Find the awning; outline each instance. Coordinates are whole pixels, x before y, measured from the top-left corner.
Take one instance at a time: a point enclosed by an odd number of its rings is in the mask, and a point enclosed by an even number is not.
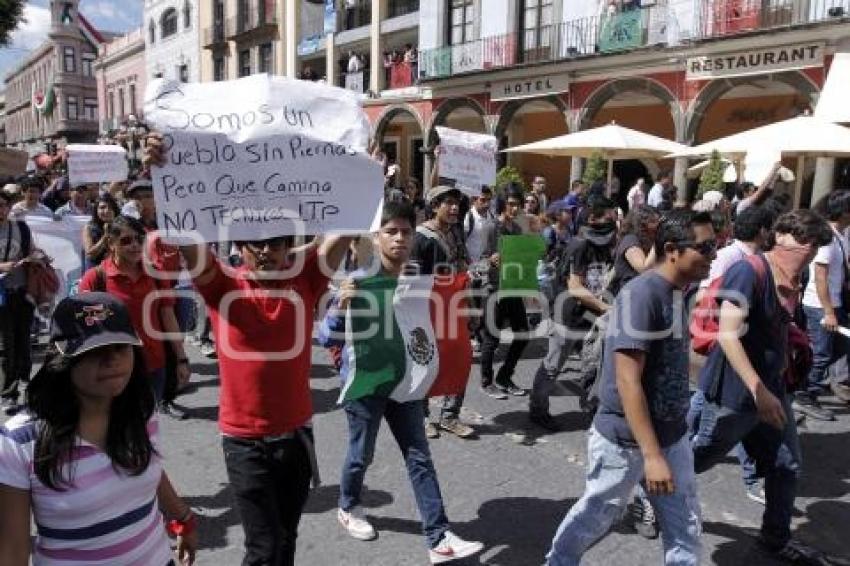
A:
[[[815,117],[831,122],[842,123],[850,123],[850,105],[848,101],[850,97],[850,53],[836,53],[833,60],[814,113]]]

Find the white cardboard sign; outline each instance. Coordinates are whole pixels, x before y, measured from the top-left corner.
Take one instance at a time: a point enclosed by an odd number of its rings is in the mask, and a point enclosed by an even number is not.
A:
[[[73,186],[81,184],[120,181],[127,181],[128,167],[126,150],[122,147],[117,145],[70,144],[66,148],[68,164],[69,183]]]
[[[757,186],[765,182],[776,163],[781,160],[781,152],[775,149],[766,147],[750,149],[747,153],[745,159],[744,180],[752,183]]]
[[[383,191],[382,166],[367,155],[368,121],[353,93],[323,84],[260,74],[233,81],[187,84],[158,80],[150,84],[146,92],[145,118],[163,134],[166,165],[151,169],[159,228],[166,242],[177,243],[189,239],[208,241],[259,240],[278,236],[335,232],[360,233],[374,228],[380,214]]]
[[[466,132],[438,126],[436,130],[440,138],[439,173],[441,177],[455,179],[458,183],[468,186],[480,188],[482,185],[493,186],[496,180],[496,153],[498,145],[495,136]]]

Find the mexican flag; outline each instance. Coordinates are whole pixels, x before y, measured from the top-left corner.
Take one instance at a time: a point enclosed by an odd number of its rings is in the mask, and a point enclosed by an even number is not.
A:
[[[346,314],[345,337],[349,376],[342,390],[339,402],[375,395],[388,397],[399,402],[423,399],[427,396],[459,394],[464,390],[471,366],[472,355],[467,326],[467,318],[461,311],[466,310],[467,300],[464,292],[468,283],[468,274],[448,276],[416,276],[393,278],[381,275],[357,280],[358,294],[352,300]]]

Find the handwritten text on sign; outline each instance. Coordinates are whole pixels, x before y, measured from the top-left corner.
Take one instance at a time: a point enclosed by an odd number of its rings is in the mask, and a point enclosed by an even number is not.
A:
[[[112,145],[69,144],[67,148],[69,181],[72,186],[87,183],[126,181],[128,173],[128,167],[126,151],[122,146]]]
[[[319,234],[331,231],[356,232],[370,231],[379,212],[383,183],[381,166],[367,156],[368,123],[354,96],[341,89],[315,83],[257,74],[237,81],[194,84],[155,82],[147,90],[145,116],[163,133],[166,165],[152,171],[159,227],[168,241],[176,241],[193,233],[206,241],[254,240],[294,234]]]
[[[443,127],[436,127],[440,140],[439,173],[441,177],[453,179],[462,184],[477,187],[484,185],[491,186],[495,184],[496,176],[496,155],[497,145],[496,138],[492,136],[461,131]]]

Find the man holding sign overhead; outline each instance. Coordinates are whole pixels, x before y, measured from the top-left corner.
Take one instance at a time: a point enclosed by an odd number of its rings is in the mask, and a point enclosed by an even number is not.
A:
[[[367,232],[379,209],[383,187],[381,167],[366,156],[368,124],[354,97],[339,89],[317,84],[259,75],[236,81],[187,85],[155,81],[147,92],[146,115],[163,134],[149,142],[151,159],[162,166],[151,169],[161,235],[180,244],[188,268],[210,314],[220,367],[221,391],[219,422],[227,471],[245,531],[245,565],[294,565],[297,530],[310,482],[319,483],[311,430],[312,402],[309,385],[312,324],[315,310],[353,238],[332,235],[296,254],[292,250],[296,233]],[[243,266],[234,271],[218,261],[207,247],[186,242],[236,241],[242,256]],[[337,213],[345,207],[345,220]]]

